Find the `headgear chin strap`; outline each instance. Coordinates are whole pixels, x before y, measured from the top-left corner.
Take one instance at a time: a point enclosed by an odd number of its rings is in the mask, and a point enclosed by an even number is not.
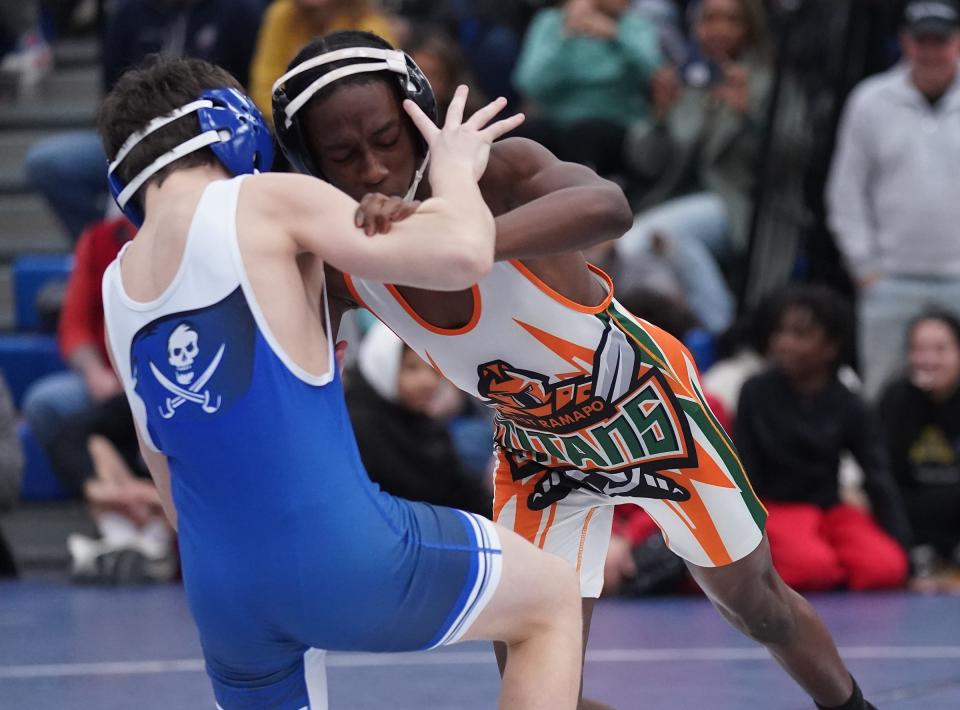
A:
[[[139,226],[143,220],[142,211],[131,200],[146,182],[159,171],[174,161],[208,146],[227,171],[233,175],[249,174],[269,170],[273,157],[273,144],[269,129],[261,113],[250,99],[235,89],[222,88],[204,91],[200,98],[151,121],[144,128],[128,137],[108,167],[108,180],[112,195],[120,208],[133,223]],[[201,133],[181,143],[159,156],[125,185],[115,173],[118,167],[141,141],[164,126],[191,113],[196,113]]]
[[[274,127],[282,149],[293,166],[300,172],[325,178],[310,154],[309,145],[304,133],[301,110],[319,91],[348,76],[376,72],[389,72],[397,76],[401,97],[414,101],[431,120],[437,121],[437,108],[435,96],[427,78],[409,55],[402,51],[393,49],[358,46],[331,51],[304,61],[280,77],[273,85],[273,101]],[[323,74],[294,96],[287,95],[287,85],[290,79],[328,64],[349,60],[358,60]],[[429,157],[425,141],[417,134],[420,146],[425,156],[404,199],[412,199],[422,179]]]
[[[406,202],[409,202],[413,200],[429,165],[430,155],[429,149],[416,171],[410,186],[402,199]]]

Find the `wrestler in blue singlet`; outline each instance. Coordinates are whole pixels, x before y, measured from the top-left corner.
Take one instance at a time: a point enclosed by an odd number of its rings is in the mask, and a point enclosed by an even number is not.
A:
[[[120,273],[121,254],[104,276],[103,294],[112,350],[146,445],[167,456],[177,514],[184,581],[219,705],[223,708],[271,708],[278,710],[326,707],[322,660],[311,648],[375,651],[417,650],[452,642],[468,627],[495,589],[500,573],[499,539],[490,523],[468,513],[397,499],[380,491],[367,477],[359,457],[344,402],[327,323],[331,370],[319,378],[302,370],[281,350],[257,304],[241,260],[234,223],[241,177],[209,184],[196,210],[179,271],[163,295],[148,304],[131,300],[123,290]]]

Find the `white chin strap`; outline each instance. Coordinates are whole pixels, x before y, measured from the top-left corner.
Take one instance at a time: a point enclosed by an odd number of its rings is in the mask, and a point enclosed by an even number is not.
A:
[[[413,200],[427,169],[430,158],[429,148],[426,154],[418,169],[416,171],[410,187],[403,197],[404,202],[409,202]]]
[[[181,143],[159,157],[146,167],[131,180],[115,199],[122,210],[129,201],[149,178],[163,168],[179,158],[213,144],[229,139],[229,133],[210,130]],[[203,108],[210,108],[214,106],[213,102],[207,99],[202,99],[187,104],[151,121],[142,129],[130,135],[120,148],[108,169],[108,174],[112,174],[133,149],[145,138],[159,129],[180,118]]]
[[[362,62],[339,68],[328,73],[319,78],[290,100],[284,110],[285,127],[289,128],[292,124],[293,116],[318,92],[327,86],[345,77],[357,74],[382,71],[386,70],[407,77],[408,75],[405,53],[399,50],[393,50],[357,47],[332,51],[306,61],[284,74],[273,84],[272,91],[274,95],[282,85],[291,78],[309,70],[334,62],[350,59],[370,59],[379,61]]]

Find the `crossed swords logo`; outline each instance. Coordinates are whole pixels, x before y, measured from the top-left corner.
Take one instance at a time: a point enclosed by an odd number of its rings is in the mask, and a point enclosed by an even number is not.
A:
[[[176,413],[176,409],[187,401],[200,405],[205,413],[212,414],[220,409],[221,397],[217,395],[215,404],[211,404],[211,394],[209,389],[201,391],[215,372],[221,361],[225,350],[225,344],[222,344],[206,370],[187,388],[180,387],[165,376],[160,371],[153,362],[149,362],[149,366],[154,376],[161,386],[175,396],[165,398],[164,405],[158,408],[161,415],[164,419],[170,419]]]

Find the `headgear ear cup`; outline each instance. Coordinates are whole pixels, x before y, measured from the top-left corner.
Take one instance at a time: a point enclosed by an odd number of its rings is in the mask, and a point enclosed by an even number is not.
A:
[[[208,147],[228,172],[233,176],[270,170],[273,159],[273,142],[267,123],[251,99],[233,88],[204,90],[199,99],[152,121],[143,129],[130,136],[121,147],[108,169],[108,182],[112,196],[126,216],[136,225],[142,224],[143,215],[132,198],[149,178],[168,164],[197,150]],[[191,113],[196,113],[199,129],[196,136],[176,146],[157,158],[127,183],[121,182],[116,170],[138,143],[156,130]]]
[[[235,89],[214,89],[203,92],[202,97],[213,101],[214,107],[198,111],[198,119],[202,130],[229,131],[229,139],[211,145],[211,150],[232,176],[268,171],[272,166],[274,154],[273,139],[269,128],[262,114],[251,99]]]
[[[346,76],[362,73],[384,72],[395,77],[401,98],[413,101],[428,116],[436,122],[438,115],[436,98],[426,76],[410,56],[384,43],[384,47],[359,46],[337,48],[308,59],[293,67],[275,83],[273,94],[273,107],[274,127],[281,148],[293,166],[300,172],[323,178],[323,174],[312,158],[305,132],[301,109],[316,92]],[[296,76],[307,85],[295,95],[288,94],[289,79]],[[427,145],[417,131],[416,136],[421,153],[426,154]],[[326,65],[341,62],[340,68],[330,70]],[[319,71],[314,71],[319,67],[325,67]]]

